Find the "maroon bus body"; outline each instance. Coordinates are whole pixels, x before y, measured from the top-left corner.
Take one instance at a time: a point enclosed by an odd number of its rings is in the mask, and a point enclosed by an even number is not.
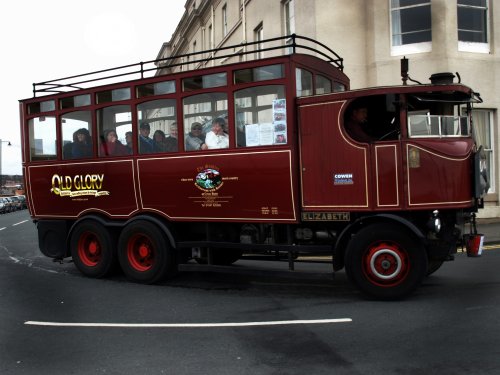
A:
[[[23,169],[30,213],[38,228],[40,249],[47,256],[59,259],[72,256],[77,267],[87,276],[104,277],[118,263],[131,281],[150,283],[175,275],[178,265],[193,259],[201,263],[230,265],[244,254],[281,254],[291,261],[295,255],[320,253],[332,256],[334,271],[345,267],[349,278],[362,292],[380,299],[400,298],[412,292],[424,278],[453,257],[465,223],[475,224],[474,217],[484,192],[479,182],[478,149],[470,133],[470,103],[474,102],[475,94],[469,87],[457,83],[383,87],[349,91],[349,80],[340,67],[316,57],[294,53],[288,55],[74,90],[74,85],[68,85],[70,91],[22,100],[20,106],[23,149]],[[177,153],[140,154],[136,143],[130,156],[98,157],[99,145],[94,138],[92,159],[63,160],[62,115],[83,109],[92,113],[92,134],[99,135],[97,112],[109,106],[129,105],[134,139],[138,140],[137,106],[153,99],[174,99],[177,110],[176,119],[183,129],[183,99],[206,92],[227,94],[227,120],[230,143],[226,150],[184,151],[184,135],[179,133]],[[285,120],[285,133],[274,144],[238,148],[236,124],[240,120],[235,110],[237,91],[278,85],[283,86],[286,109],[280,114]],[[390,136],[383,136],[368,143],[353,139],[345,129],[350,106],[358,100],[368,100],[371,110],[385,106],[386,111],[377,115],[374,127],[392,126]],[[33,157],[36,140],[29,130],[31,121],[43,122],[47,117],[53,117],[56,125],[56,154],[45,157]],[[439,125],[439,136],[431,132],[415,136],[410,135],[409,110],[428,100]],[[338,92],[296,97],[298,69],[307,70],[314,78],[327,77]],[[450,114],[449,108],[442,111],[433,101],[467,106],[467,115],[457,118],[465,124],[459,135],[442,136],[441,132]],[[236,71],[277,65],[283,66],[283,77],[239,82],[232,78]],[[227,73],[228,83],[222,86],[184,90],[184,78]],[[175,92],[151,97],[138,97],[139,87],[166,81],[175,81]],[[130,88],[131,98],[100,104],[96,98],[99,93]],[[76,95],[90,95],[91,101],[81,108],[67,107],[64,103]],[[39,110],[47,100],[56,104],[48,110]],[[391,125],[383,124],[392,116]]]

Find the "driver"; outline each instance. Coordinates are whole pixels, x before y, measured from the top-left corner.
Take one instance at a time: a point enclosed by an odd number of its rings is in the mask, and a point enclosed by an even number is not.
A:
[[[345,128],[350,137],[357,141],[362,142],[370,142],[374,140],[372,136],[367,133],[366,129],[368,125],[368,110],[366,106],[362,105],[354,106],[347,118],[345,125]]]

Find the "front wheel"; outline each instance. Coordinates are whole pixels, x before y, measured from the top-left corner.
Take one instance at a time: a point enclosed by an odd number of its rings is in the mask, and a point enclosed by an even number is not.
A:
[[[175,255],[164,232],[156,225],[150,222],[142,220],[137,220],[127,225],[121,232],[118,244],[118,258],[122,269],[127,278],[135,282],[149,284],[161,281],[165,277],[174,275],[177,270],[177,265]]]
[[[386,224],[373,224],[360,230],[351,240],[346,250],[345,259],[346,273],[351,282],[367,295],[378,299],[398,299],[406,296],[415,290],[423,280],[427,272],[427,255],[421,243],[407,231],[399,227],[392,229]]]

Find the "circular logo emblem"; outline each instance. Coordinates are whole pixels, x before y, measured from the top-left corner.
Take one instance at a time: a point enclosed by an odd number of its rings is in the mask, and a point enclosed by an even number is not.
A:
[[[196,185],[203,190],[208,191],[216,190],[222,183],[222,178],[218,170],[207,168],[197,174],[196,179]]]

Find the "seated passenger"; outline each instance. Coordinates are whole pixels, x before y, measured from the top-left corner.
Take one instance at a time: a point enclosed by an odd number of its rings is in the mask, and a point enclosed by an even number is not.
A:
[[[178,123],[174,122],[169,126],[169,137],[166,138],[166,151],[169,152],[173,152],[178,151],[178,133],[177,124]]]
[[[115,129],[109,129],[104,132],[104,139],[101,145],[100,152],[100,156],[120,156],[129,154],[128,148],[119,141]]]
[[[160,152],[170,152],[177,151],[177,139],[171,136],[167,137],[163,131],[158,129],[153,135],[153,139],[155,151]],[[176,129],[175,134],[177,134],[177,127],[173,125]]]
[[[133,151],[133,135],[132,131],[127,131],[125,134],[126,143],[126,147],[129,149],[129,153],[132,153]]]
[[[206,146],[207,144],[208,149],[221,149],[229,147],[229,136],[225,132],[225,126],[226,124],[224,119],[220,117],[213,120],[212,129],[211,131],[207,133],[205,140]]]
[[[139,139],[140,143],[139,144],[139,151],[141,154],[150,153],[156,152],[156,148],[153,139],[149,138],[150,130],[150,124],[148,123],[143,123],[140,125],[139,134],[140,132]]]
[[[374,138],[368,134],[367,130],[368,120],[368,111],[367,107],[360,104],[354,106],[349,110],[345,120],[345,128],[350,137],[357,141],[362,142],[370,142],[374,140]]]
[[[89,131],[85,128],[81,128],[76,131],[73,135],[73,141],[71,149],[72,153],[72,159],[81,158],[87,158],[92,157],[92,142],[91,137]]]
[[[202,125],[198,122],[194,122],[191,126],[191,130],[185,139],[185,151],[206,150],[207,146],[205,143],[205,136],[202,132]]]

